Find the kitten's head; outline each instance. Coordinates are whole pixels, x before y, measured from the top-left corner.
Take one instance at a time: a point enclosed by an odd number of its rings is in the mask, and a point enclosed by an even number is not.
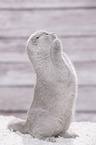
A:
[[[31,35],[27,42],[27,51],[28,55],[34,65],[34,62],[36,66],[37,61],[38,61],[46,59],[46,60],[50,58],[51,56],[51,50],[53,41],[57,38],[55,34],[53,33],[49,33],[45,31],[38,31]]]

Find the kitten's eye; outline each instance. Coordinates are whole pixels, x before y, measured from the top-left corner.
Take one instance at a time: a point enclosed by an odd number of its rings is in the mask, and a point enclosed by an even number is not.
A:
[[[37,36],[36,39],[39,39],[39,36]]]

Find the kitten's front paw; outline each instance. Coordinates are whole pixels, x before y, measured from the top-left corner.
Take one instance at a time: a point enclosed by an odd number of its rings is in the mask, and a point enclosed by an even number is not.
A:
[[[55,49],[55,51],[58,50],[56,51],[61,50],[62,46],[61,41],[59,39],[55,39],[53,42],[53,49]]]

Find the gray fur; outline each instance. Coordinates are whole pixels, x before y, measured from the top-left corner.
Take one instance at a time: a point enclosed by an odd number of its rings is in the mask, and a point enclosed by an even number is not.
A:
[[[76,137],[76,135],[71,135],[65,131],[69,130],[68,129],[73,118],[74,113],[75,99],[76,99],[77,85],[76,74],[73,66],[69,59],[63,51],[62,44],[55,34],[46,32],[44,31],[39,31],[32,35],[29,39],[27,43],[27,52],[30,59],[32,63],[37,76],[36,85],[35,84],[34,94],[34,98],[28,112],[26,121],[22,122],[23,121],[19,121],[15,123],[10,123],[8,127],[21,132],[24,133],[28,133],[32,135],[32,136],[36,138],[45,140],[46,138],[50,140],[54,136],[62,136],[66,138],[67,137]]]

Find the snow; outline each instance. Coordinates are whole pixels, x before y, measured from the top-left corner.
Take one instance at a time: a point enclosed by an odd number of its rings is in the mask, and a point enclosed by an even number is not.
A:
[[[17,119],[17,118],[10,116],[11,117],[4,116],[0,116],[0,145],[96,145],[96,123],[90,122],[73,122],[70,127],[69,132],[73,132],[79,135],[80,136],[74,139],[65,139],[61,137],[56,138],[56,142],[54,143],[46,141],[38,140],[39,139],[34,139],[31,135],[27,134],[23,134],[19,132],[13,132],[12,130],[10,131],[7,127],[8,123],[12,121],[13,119]]]

